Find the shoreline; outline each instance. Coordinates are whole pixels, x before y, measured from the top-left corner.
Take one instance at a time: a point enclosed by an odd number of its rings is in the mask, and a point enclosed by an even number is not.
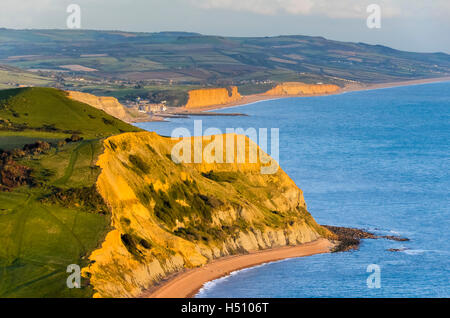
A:
[[[231,103],[214,105],[202,107],[187,109],[183,107],[180,107],[179,112],[188,115],[194,115],[193,113],[205,112],[235,107],[244,106],[267,100],[275,100],[284,98],[303,97],[315,97],[335,95],[343,94],[344,93],[380,89],[407,86],[424,84],[450,81],[450,76],[445,77],[431,78],[404,81],[373,84],[350,84],[343,88],[335,92],[326,94],[292,95],[272,95],[256,94],[244,96],[239,100]]]
[[[283,260],[331,252],[335,245],[328,240],[321,238],[315,241],[295,246],[290,246],[254,252],[248,254],[228,256],[214,260],[199,268],[189,269],[170,275],[157,285],[152,287],[141,294],[140,298],[193,298],[203,287],[207,283],[230,275],[230,273],[268,263]],[[423,84],[450,81],[450,77],[437,78],[365,85],[350,85],[334,93],[328,94],[306,95],[285,95],[281,96],[259,95],[244,96],[241,100],[233,103],[218,105],[192,109],[180,109],[188,115],[195,112],[200,112],[242,106],[266,100],[273,100],[283,98],[337,95],[349,92],[380,89],[404,86],[419,85]],[[395,238],[387,236],[363,236],[355,239],[353,234],[345,239],[347,245],[343,245],[342,251],[353,249],[358,245],[361,238],[381,238],[405,241],[409,239]]]
[[[335,245],[327,239],[320,238],[314,241],[295,246],[286,246],[272,249],[253,252],[248,254],[227,256],[214,260],[207,264],[201,267],[186,270],[169,276],[158,285],[153,287],[143,293],[140,298],[193,298],[201,289],[205,283],[227,276],[233,272],[263,264],[282,260],[325,253],[329,253]]]

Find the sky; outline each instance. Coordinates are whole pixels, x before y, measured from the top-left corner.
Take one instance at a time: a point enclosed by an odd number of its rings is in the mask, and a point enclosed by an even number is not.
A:
[[[31,28],[53,28],[62,29],[67,28],[66,21],[68,16],[67,7],[71,4],[78,4],[81,9],[81,29],[88,29],[152,32],[167,31],[188,31],[211,35],[234,36],[255,36],[304,35],[321,36],[335,40],[380,44],[403,50],[422,52],[441,52],[450,53],[450,0],[220,0],[0,0],[0,27],[20,29]],[[366,7],[371,4],[378,4],[381,10],[381,28],[368,28],[366,21],[369,14]]]

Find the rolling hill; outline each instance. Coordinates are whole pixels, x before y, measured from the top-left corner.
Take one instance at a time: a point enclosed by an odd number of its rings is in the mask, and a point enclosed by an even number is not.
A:
[[[45,86],[55,84],[54,79],[39,75],[35,73],[25,71],[15,67],[3,65],[0,65],[0,89],[4,89],[15,88],[21,86]]]
[[[137,131],[138,129],[119,120],[114,117],[88,105],[74,100],[68,97],[67,93],[53,88],[19,88],[0,91],[0,131],[9,131],[14,130],[22,132],[28,132],[32,134],[38,134],[42,132],[60,134],[78,134],[85,138],[100,138],[127,131]]]
[[[328,83],[343,86],[350,83],[379,83],[448,76],[450,72],[450,55],[443,53],[419,53],[400,51],[384,46],[334,41],[319,37],[299,36],[251,37],[223,37],[179,32],[139,33],[112,31],[74,30],[20,30],[0,29],[0,63],[26,70],[40,70],[55,74],[61,79],[58,83],[67,89],[75,87],[79,90],[125,99],[135,96],[150,95],[155,100],[180,99],[180,91],[206,86],[222,87],[235,84],[243,95],[267,91],[280,82]],[[83,76],[83,81],[76,80]]]
[[[103,239],[109,229],[110,219],[107,208],[95,188],[95,183],[100,172],[95,164],[98,156],[103,152],[103,138],[124,132],[131,132],[140,130],[95,108],[68,98],[65,92],[50,88],[25,88],[0,91],[0,289],[0,297],[86,297],[93,293],[88,287],[71,290],[65,286],[67,264],[87,265],[86,257]]]

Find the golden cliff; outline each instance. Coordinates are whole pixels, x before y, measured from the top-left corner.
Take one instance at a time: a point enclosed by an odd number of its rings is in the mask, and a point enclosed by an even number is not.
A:
[[[277,85],[272,89],[263,94],[266,95],[276,96],[299,95],[312,95],[327,94],[334,93],[340,90],[340,86],[329,84],[306,84],[299,82],[286,82]]]
[[[135,297],[170,274],[189,268],[201,266],[214,259],[227,255],[309,242],[321,237],[330,237],[330,232],[316,223],[307,210],[302,192],[281,168],[275,174],[260,174],[261,167],[271,163],[259,159],[254,163],[208,163],[219,148],[212,150],[211,143],[224,135],[213,136],[211,140],[203,139],[204,163],[174,163],[171,157],[172,148],[179,141],[148,132],[122,134],[108,138],[104,143],[105,150],[97,162],[102,170],[97,182],[98,190],[111,210],[113,230],[109,233],[100,248],[90,255],[90,265],[83,269],[83,275],[88,278],[95,291],[95,297]],[[249,159],[250,141],[247,137],[245,153]],[[186,138],[194,144],[203,137]],[[235,140],[237,135],[225,135]],[[224,157],[228,150],[224,147]]]
[[[148,116],[136,113],[122,105],[117,99],[113,97],[101,96],[96,96],[88,93],[84,93],[76,91],[67,91],[69,97],[75,100],[89,105],[98,109],[102,110],[108,114],[113,116],[126,122],[132,122],[144,118],[148,118]]]
[[[238,91],[238,87],[233,86],[228,89],[226,88],[198,89],[189,91],[189,98],[187,104],[184,106],[189,109],[206,107],[216,105],[220,105],[235,102],[241,99],[242,97]]]

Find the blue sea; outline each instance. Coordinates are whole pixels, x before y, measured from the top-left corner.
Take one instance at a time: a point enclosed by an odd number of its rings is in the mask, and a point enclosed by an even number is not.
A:
[[[280,128],[280,165],[303,191],[310,212],[320,224],[362,228],[379,234],[396,235],[409,238],[409,243],[386,240],[363,240],[358,251],[318,255],[275,262],[235,272],[228,276],[206,284],[196,297],[428,297],[450,297],[450,115],[450,82],[445,82],[347,93],[331,96],[276,99],[227,109],[220,112],[245,113],[249,117],[194,117],[187,119],[175,119],[165,123],[140,123],[140,127],[169,136],[175,127],[185,127],[193,131],[193,120],[203,120],[203,127],[232,128]],[[369,288],[366,281],[371,273],[366,270],[371,263],[380,267],[380,288]],[[390,248],[403,249],[399,252],[390,252]]]

